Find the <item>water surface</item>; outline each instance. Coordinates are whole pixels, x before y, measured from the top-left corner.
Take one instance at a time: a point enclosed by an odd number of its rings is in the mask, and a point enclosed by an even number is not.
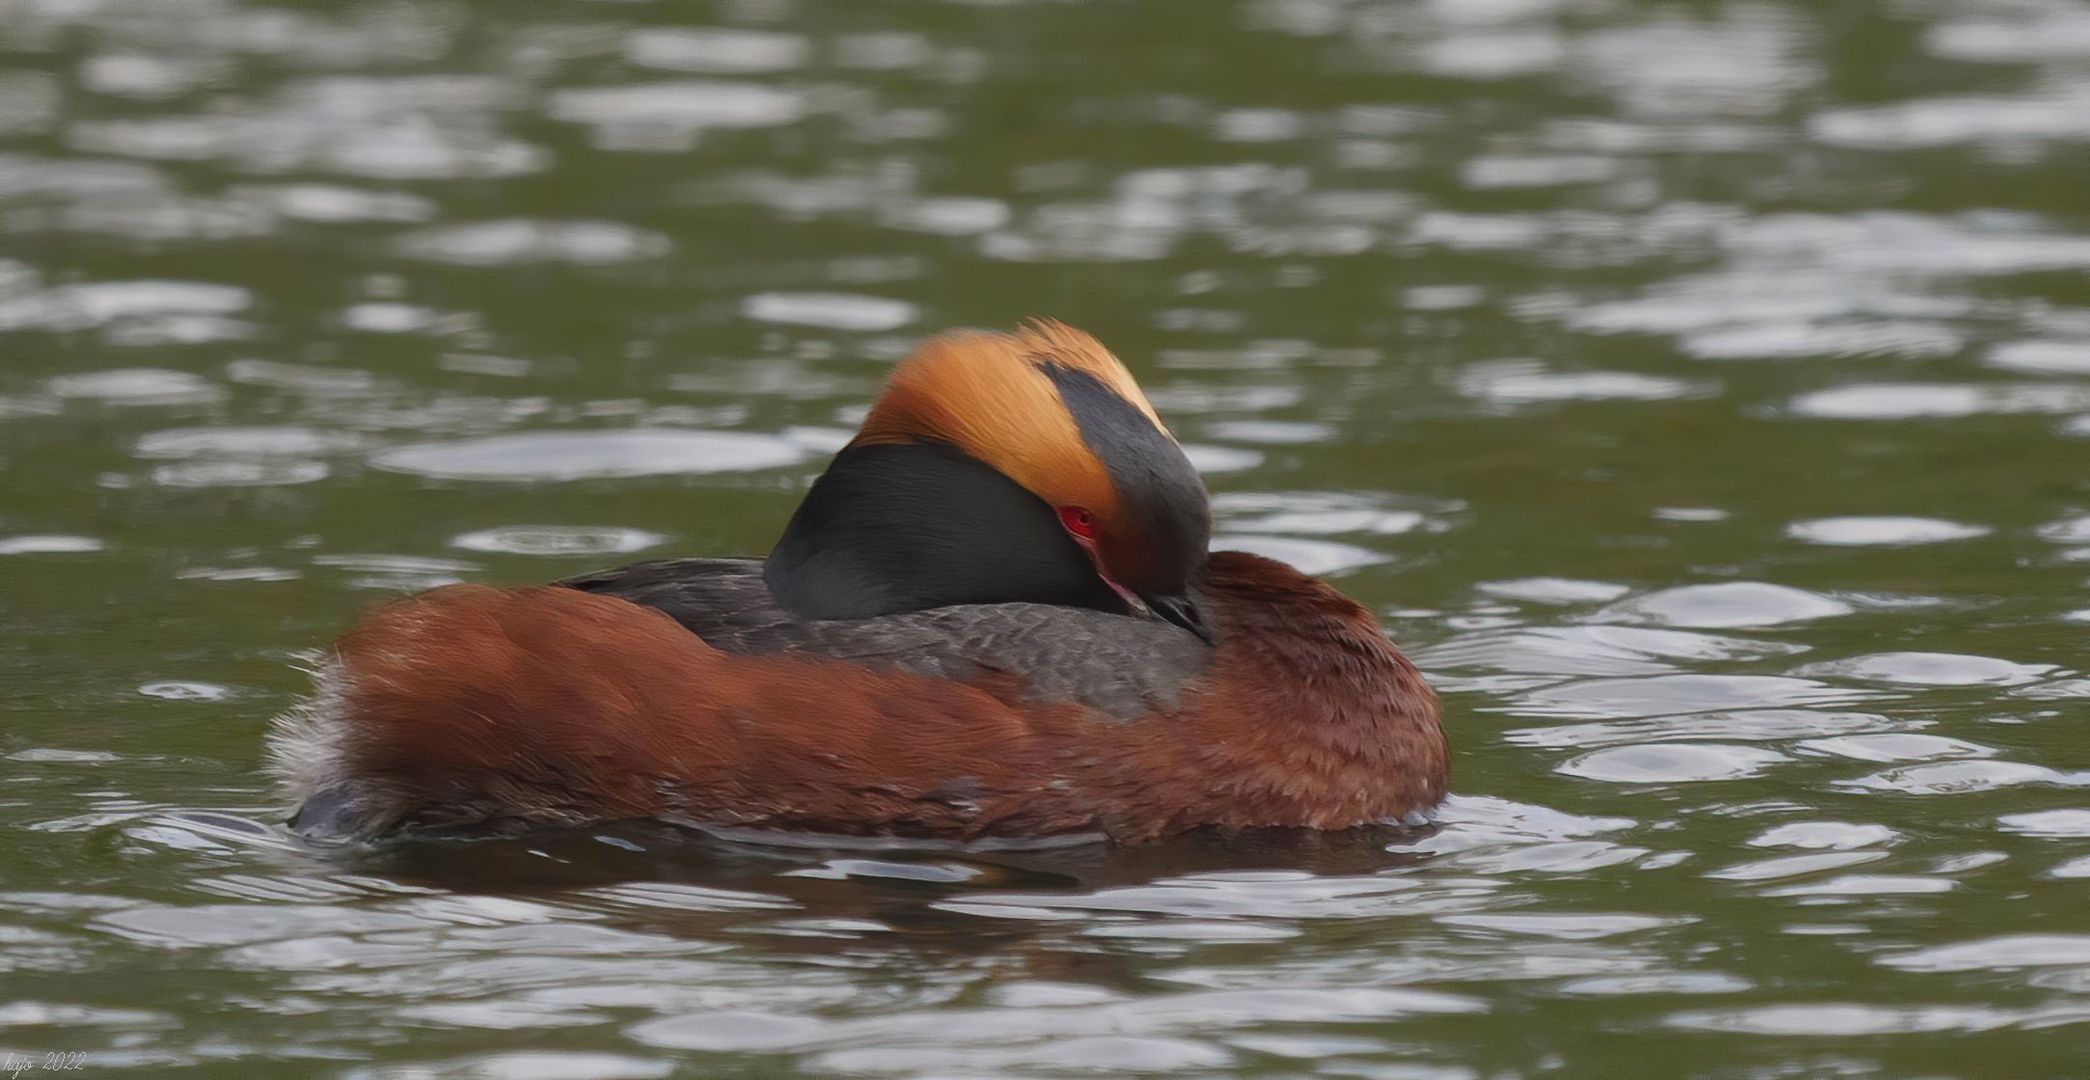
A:
[[[2090,555],[2090,7],[2070,0],[1912,0],[1897,5],[1599,0],[963,2],[254,3],[247,0],[0,0],[0,1051],[88,1051],[96,1073],[355,1077],[1024,1076],[1158,1072],[1429,1078],[1553,1075],[2071,1075],[2090,1052],[2090,820],[2082,660]],[[985,854],[772,850],[648,827],[328,860],[254,825],[281,819],[257,768],[266,720],[302,689],[291,663],[376,599],[451,581],[531,582],[641,556],[761,552],[893,362],[928,332],[1041,314],[1084,325],[1125,356],[1208,474],[1225,543],[1291,559],[1372,605],[1444,692],[1459,791],[1434,834],[1202,837],[1141,849]]]

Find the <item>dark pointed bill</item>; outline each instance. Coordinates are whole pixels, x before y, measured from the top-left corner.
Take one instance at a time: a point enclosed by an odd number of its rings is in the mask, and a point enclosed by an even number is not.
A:
[[[1190,631],[1209,644],[1214,644],[1214,638],[1204,623],[1201,614],[1186,596],[1157,596],[1142,598],[1155,615]]]

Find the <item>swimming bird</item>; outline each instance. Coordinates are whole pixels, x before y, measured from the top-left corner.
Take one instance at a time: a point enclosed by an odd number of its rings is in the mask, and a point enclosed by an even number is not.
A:
[[[1449,758],[1434,694],[1365,608],[1290,566],[1248,553],[1209,550],[1212,514],[1201,477],[1122,363],[1086,332],[1038,320],[1012,333],[958,331],[931,339],[897,367],[856,435],[813,483],[767,559],[686,558],[642,563],[536,587],[453,584],[382,604],[364,614],[315,668],[316,692],[276,722],[270,762],[296,809],[290,827],[311,839],[350,840],[452,830],[505,832],[651,818],[734,835],[996,843],[1091,839],[1146,842],[1203,826],[1336,828],[1417,819],[1445,796]]]

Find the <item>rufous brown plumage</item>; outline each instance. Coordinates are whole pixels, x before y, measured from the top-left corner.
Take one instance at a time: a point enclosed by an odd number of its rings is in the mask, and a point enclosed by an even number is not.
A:
[[[309,837],[350,838],[457,829],[507,830],[651,818],[716,829],[975,842],[1105,837],[1144,842],[1202,826],[1341,828],[1428,812],[1445,795],[1448,757],[1434,694],[1366,610],[1324,583],[1257,555],[1208,551],[1210,510],[1196,473],[1122,365],[1086,333],[1042,322],[1012,334],[965,332],[932,340],[901,366],[858,437],[815,483],[769,560],[689,559],[647,563],[533,588],[450,585],[369,610],[319,666],[316,694],[278,722],[271,763],[299,808],[292,826]]]

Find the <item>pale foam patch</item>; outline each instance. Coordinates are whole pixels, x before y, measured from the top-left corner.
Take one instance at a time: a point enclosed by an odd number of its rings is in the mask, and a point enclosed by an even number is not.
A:
[[[648,260],[666,255],[674,246],[665,235],[616,222],[583,220],[545,220],[517,218],[457,225],[438,226],[405,235],[394,243],[398,253],[409,258],[471,266],[506,266],[562,262],[583,265],[609,265]]]
[[[206,404],[222,399],[225,390],[212,381],[193,373],[155,368],[123,368],[53,377],[45,384],[48,391],[58,398],[91,399],[113,405],[152,406]]]
[[[2090,374],[2090,340],[2026,339],[1998,344],[1988,352],[1987,362],[1990,366],[2037,375],[2077,375]]]
[[[2053,141],[2076,142],[2090,140],[2090,91],[2065,86],[2051,92],[2016,95],[1978,95],[1927,98],[1881,106],[1835,109],[1816,114],[1808,127],[1816,140],[1833,145],[1878,150],[1922,149],[1965,144]]]
[[[1809,1002],[1730,1009],[1676,1012],[1663,1019],[1663,1026],[1688,1030],[1781,1037],[1850,1038],[1907,1034],[1984,1032],[2004,1028],[2090,1019],[2090,1010],[2064,1008],[2024,1009],[1954,1005],[1897,1006],[1836,1002]]]
[[[1793,398],[1787,408],[1791,415],[1815,419],[1873,420],[1950,419],[1981,415],[2035,414],[2077,412],[2090,407],[2090,387],[2057,383],[1954,384],[1938,383],[1882,383],[1851,385],[1804,393]]]
[[[2019,663],[1997,658],[1951,653],[1908,651],[1879,653],[1813,664],[1796,670],[1796,674],[1837,677],[1913,686],[2014,686],[2036,681],[2057,671],[2053,665]]]
[[[2068,772],[2026,763],[1990,760],[1957,760],[1921,764],[1890,770],[1842,782],[1840,786],[1861,790],[1889,792],[1913,795],[1948,795],[1982,792],[2021,786],[2090,787],[2090,772]]]
[[[1603,602],[1616,599],[1630,591],[1629,587],[1619,583],[1552,577],[1532,577],[1485,582],[1476,586],[1481,592],[1506,599],[1540,603],[1566,605]]]
[[[366,441],[352,433],[286,425],[281,426],[225,427],[203,427],[170,429],[142,435],[134,444],[134,454],[146,458],[248,457],[261,458],[308,457],[357,449]]]
[[[546,556],[591,556],[634,553],[664,543],[667,538],[661,534],[632,528],[541,525],[509,525],[460,534],[452,539],[452,546],[471,551]]]
[[[1214,550],[1246,551],[1289,564],[1303,573],[1316,576],[1335,575],[1390,561],[1391,556],[1362,547],[1329,540],[1271,535],[1229,533],[1213,537]]]
[[[1843,616],[1854,610],[1849,603],[1788,586],[1757,582],[1725,582],[1671,588],[1623,601],[1601,610],[1597,616],[1600,621],[1649,623],[1692,628],[1738,628],[1775,626]]]
[[[555,119],[588,125],[596,149],[631,152],[676,153],[692,150],[705,132],[782,126],[796,122],[808,114],[807,98],[798,91],[749,82],[697,79],[555,90],[550,99],[549,114]]]
[[[752,295],[743,300],[741,308],[744,317],[759,322],[855,331],[888,331],[909,325],[920,317],[915,305],[905,301],[857,294],[837,293],[795,293],[771,292]]]
[[[28,535],[0,536],[0,556],[59,554],[84,554],[102,551],[106,546],[105,542],[97,538],[85,536],[64,534],[32,534]]]
[[[1704,381],[1628,372],[1605,371],[1551,372],[1536,361],[1511,360],[1486,362],[1467,366],[1458,377],[1458,390],[1467,396],[1498,405],[1517,405],[1576,401],[1655,401],[1709,395],[1717,390],[1717,385]]]
[[[1791,760],[1786,754],[1760,747],[1729,744],[1696,742],[1639,744],[1592,752],[1563,763],[1555,770],[1565,775],[1620,784],[1669,784],[1741,779],[1756,776],[1773,765]]]
[[[1877,695],[1833,686],[1816,680],[1779,676],[1736,674],[1672,674],[1638,678],[1588,679],[1531,689],[1515,695],[1503,710],[1517,716],[1593,719],[1677,716],[1705,712],[1730,712],[1753,709],[1788,709],[1853,703]]]
[[[1846,516],[1812,519],[1791,523],[1786,530],[1786,536],[1809,543],[1827,546],[1909,546],[1947,542],[1984,536],[1991,531],[1988,527],[1926,517],[1881,515],[1877,516]]]
[[[800,463],[807,452],[785,439],[753,433],[641,428],[637,429],[530,432],[463,440],[409,444],[376,453],[370,460],[374,468],[442,479],[517,482],[565,481],[679,474],[701,474],[763,470]]]
[[[709,74],[743,74],[787,71],[804,65],[810,54],[810,42],[802,35],[787,33],[715,27],[668,28],[650,27],[635,30],[624,40],[624,56],[630,62],[644,67]]]

